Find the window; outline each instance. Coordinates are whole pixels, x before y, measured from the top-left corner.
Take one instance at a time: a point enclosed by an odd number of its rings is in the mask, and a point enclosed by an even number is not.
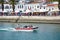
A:
[[[20,5],[20,8],[23,8],[23,5]]]
[[[39,8],[39,6],[36,7]]]
[[[23,9],[23,4],[22,7]]]
[[[29,11],[31,8],[31,6],[28,6]]]
[[[48,10],[51,11],[51,9]]]
[[[6,6],[5,9],[9,9],[9,6]]]
[[[20,7],[21,9],[21,4]]]
[[[41,7],[40,8],[41,10]]]
[[[51,9],[54,10],[54,8]]]
[[[45,10],[45,7],[44,8]]]
[[[12,8],[12,6],[9,7]]]
[[[19,9],[19,6],[18,7]]]

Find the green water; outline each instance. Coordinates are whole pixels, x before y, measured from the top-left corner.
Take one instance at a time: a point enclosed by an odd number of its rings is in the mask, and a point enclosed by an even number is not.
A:
[[[23,27],[25,25],[31,25],[39,27],[38,30],[37,30],[33,32],[25,32],[13,31],[2,31],[0,30],[0,36],[0,40],[60,40],[60,24],[46,24],[34,23],[19,23],[18,22],[19,26]],[[0,29],[2,28],[4,29],[5,28],[17,27],[16,26],[17,23],[0,23]]]

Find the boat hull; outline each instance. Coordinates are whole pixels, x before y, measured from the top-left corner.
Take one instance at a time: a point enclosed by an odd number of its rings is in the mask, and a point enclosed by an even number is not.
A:
[[[13,30],[16,31],[24,31],[29,32],[34,30]]]
[[[33,29],[31,28],[15,28],[16,31],[33,31]]]
[[[0,30],[12,31],[24,31],[28,32],[33,31],[38,29],[34,28],[5,28],[7,29],[2,29]]]

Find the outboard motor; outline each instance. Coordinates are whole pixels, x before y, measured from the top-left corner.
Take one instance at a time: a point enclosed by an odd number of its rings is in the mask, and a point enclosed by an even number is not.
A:
[[[34,29],[38,29],[38,27],[34,27],[36,28],[31,28]]]

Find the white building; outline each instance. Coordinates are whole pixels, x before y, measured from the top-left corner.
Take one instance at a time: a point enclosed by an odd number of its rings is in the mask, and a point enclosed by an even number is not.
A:
[[[18,4],[15,5],[15,12],[26,12],[24,13],[29,12],[43,12],[47,11],[47,7],[45,6],[41,6],[41,3],[28,3],[33,0],[19,0]],[[41,1],[43,0],[39,0],[37,1]],[[36,0],[34,0],[34,1],[35,1]]]
[[[47,5],[42,5],[41,7],[40,3],[32,3],[30,4],[19,4],[15,5],[15,13],[17,11],[28,12],[43,12],[48,11],[48,9]]]
[[[43,4],[35,2],[33,3],[26,3],[22,1],[24,0],[20,0],[20,2],[19,3],[15,5],[15,12],[19,12],[26,13],[32,12],[30,13],[37,12],[48,12],[48,14],[51,10],[52,12],[55,11],[59,11],[58,6],[58,2],[53,2],[50,4]]]
[[[4,11],[2,12],[6,13],[4,12],[8,13],[6,12],[12,12],[13,11],[12,6],[13,5],[8,4],[4,4]]]
[[[15,5],[15,10],[16,14],[18,12],[24,12],[25,10],[25,4],[19,4]]]
[[[48,8],[49,6],[49,11],[59,11],[58,4],[58,2],[52,2],[51,4],[47,4]]]
[[[36,11],[35,8],[36,10],[38,5],[39,7],[39,3],[35,4],[19,4],[15,5],[15,12],[18,12],[16,11],[21,12],[32,12]]]
[[[2,12],[2,5],[0,3],[0,12]]]
[[[47,6],[49,9],[48,14],[52,15],[54,13],[58,14],[59,9],[58,6],[58,2],[52,2],[51,4],[47,4]]]

